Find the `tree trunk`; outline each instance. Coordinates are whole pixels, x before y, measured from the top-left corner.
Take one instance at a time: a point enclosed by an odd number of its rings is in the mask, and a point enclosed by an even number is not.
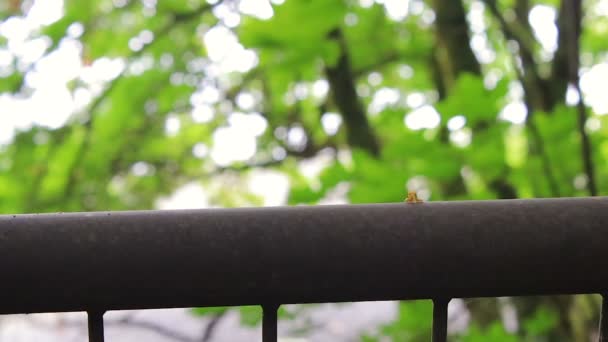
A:
[[[380,148],[376,137],[368,121],[365,110],[356,92],[355,79],[353,75],[345,39],[341,29],[336,29],[329,33],[329,38],[335,40],[339,44],[340,50],[340,55],[335,66],[326,66],[325,70],[331,89],[332,98],[342,117],[345,125],[348,144],[352,147],[357,147],[366,150],[376,157],[380,154]]]

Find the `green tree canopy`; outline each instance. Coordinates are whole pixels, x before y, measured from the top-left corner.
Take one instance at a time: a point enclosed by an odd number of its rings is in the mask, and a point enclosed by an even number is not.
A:
[[[201,185],[211,206],[262,205],[264,197],[250,187],[255,174],[270,174],[269,188],[287,179],[287,204],[312,204],[342,201],[361,203],[401,201],[410,189],[426,200],[494,199],[594,195],[604,193],[608,148],[605,123],[608,103],[602,86],[608,76],[606,29],[608,25],[606,0],[450,0],[213,0],[118,0],[58,1],[6,0],[0,7],[0,213],[149,209],[158,205],[158,199],[185,185]],[[520,329],[508,333],[497,321],[502,301],[468,302],[475,323],[461,341],[511,339],[586,340],[595,330],[596,300],[552,299],[513,300],[520,316]],[[398,340],[428,340],[428,305],[421,303],[402,304],[398,320],[381,332]],[[567,312],[582,312],[575,320]]]

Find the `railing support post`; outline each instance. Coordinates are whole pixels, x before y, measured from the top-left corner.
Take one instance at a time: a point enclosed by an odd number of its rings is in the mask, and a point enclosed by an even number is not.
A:
[[[447,309],[450,299],[438,298],[440,299],[433,299],[433,321],[432,342],[446,342],[447,338],[447,319],[448,313]]]
[[[280,305],[276,304],[262,304],[263,314],[263,322],[262,331],[263,337],[262,342],[277,342],[277,311]]]
[[[104,326],[103,317],[104,311],[88,311],[88,332],[89,342],[104,342]]]

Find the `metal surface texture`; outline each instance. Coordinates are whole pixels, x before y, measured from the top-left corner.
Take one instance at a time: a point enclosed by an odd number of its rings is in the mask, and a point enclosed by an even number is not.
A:
[[[8,215],[0,216],[0,313],[74,311],[231,305],[419,299],[547,294],[604,293],[608,282],[608,198],[597,198],[409,203],[358,205],[159,211]]]

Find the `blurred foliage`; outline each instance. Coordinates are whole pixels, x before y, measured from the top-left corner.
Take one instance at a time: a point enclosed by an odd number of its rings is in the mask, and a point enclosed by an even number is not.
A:
[[[9,110],[0,107],[0,213],[150,209],[184,185],[201,185],[209,202],[191,205],[247,206],[264,204],[262,196],[248,188],[255,176],[270,171],[289,179],[288,204],[401,202],[408,190],[416,190],[425,201],[573,196],[604,192],[608,152],[606,116],[595,106],[583,106],[585,113],[566,100],[566,84],[575,82],[565,70],[578,62],[567,58],[573,42],[563,38],[574,12],[559,10],[573,0],[462,0],[409,0],[405,13],[391,8],[395,1],[333,0],[242,1],[66,0],[60,18],[37,25],[31,13],[45,1],[0,1],[0,100]],[[466,330],[452,333],[453,341],[587,341],[595,332],[597,303],[589,299],[557,301],[530,298],[517,303],[519,329],[507,331],[499,319],[486,324],[473,320]],[[581,72],[606,68],[607,32],[606,0],[589,0],[584,3],[580,40]],[[427,301],[401,302],[395,321],[361,338],[365,340],[429,341],[433,306]],[[20,112],[8,103],[36,102],[50,88],[68,90],[74,101],[66,121],[58,125],[43,124],[47,107],[34,107],[35,113]],[[76,70],[73,76],[46,80],[47,88],[39,86],[45,64],[69,46],[77,46],[77,61],[64,61]],[[529,20],[534,12],[554,14],[557,20],[541,23],[559,34],[552,48],[546,48]],[[259,308],[247,307],[239,309],[243,325],[258,325],[260,320]],[[191,311],[198,316],[223,315],[228,308],[202,308]],[[486,313],[469,302],[471,316],[502,317],[500,312]],[[43,51],[31,59],[26,47],[42,41]],[[290,319],[301,313],[281,308],[280,317]],[[582,139],[590,140],[590,151],[581,150]],[[24,36],[16,31],[24,25],[29,28]]]

